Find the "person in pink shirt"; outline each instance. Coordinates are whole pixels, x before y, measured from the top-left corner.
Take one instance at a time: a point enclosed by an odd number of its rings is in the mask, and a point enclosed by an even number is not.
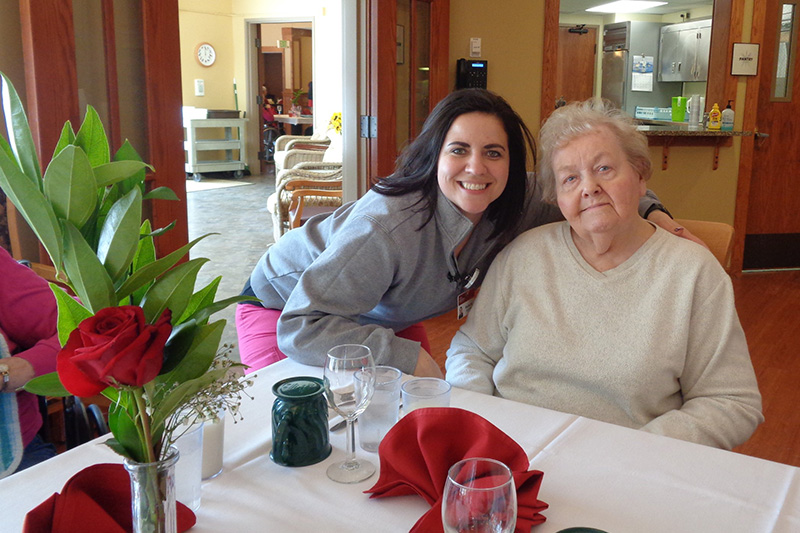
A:
[[[8,381],[4,384],[4,378],[0,375],[0,393],[12,393],[33,377],[56,371],[56,356],[60,349],[57,333],[57,306],[55,298],[47,282],[29,268],[19,263],[4,249],[0,247],[0,331],[11,355],[0,360],[8,369]],[[38,432],[43,423],[39,409],[37,396],[25,391],[16,392],[24,453],[16,472],[56,455],[55,447],[41,439]]]

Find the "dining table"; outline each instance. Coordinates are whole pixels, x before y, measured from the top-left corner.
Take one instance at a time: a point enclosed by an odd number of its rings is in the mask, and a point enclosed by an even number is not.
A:
[[[795,467],[461,389],[453,388],[450,406],[472,411],[487,419],[521,445],[530,460],[530,468],[544,472],[539,498],[549,504],[545,522],[532,528],[534,533],[552,533],[574,527],[589,527],[612,533],[671,532],[782,533],[800,532],[800,469]],[[376,484],[379,474],[355,485],[339,484],[327,478],[326,468],[345,456],[345,431],[330,433],[333,452],[322,462],[306,467],[284,467],[273,462],[269,456],[272,444],[271,411],[274,398],[271,387],[279,380],[294,376],[322,377],[322,368],[302,365],[287,359],[250,374],[254,381],[240,407],[241,417],[225,416],[223,470],[219,476],[202,482],[201,501],[192,532],[371,532],[408,531],[430,506],[416,495],[370,499],[364,492]],[[60,489],[73,474],[94,463],[120,463],[122,459],[103,443],[105,435],[0,481],[0,531],[21,531],[25,514]],[[379,465],[380,455],[357,449],[357,456]],[[470,440],[470,433],[455,436]]]
[[[274,121],[284,124],[284,128],[290,127],[286,134],[297,135],[302,135],[302,130],[304,125],[309,125],[313,123],[313,115],[302,115],[274,114]]]

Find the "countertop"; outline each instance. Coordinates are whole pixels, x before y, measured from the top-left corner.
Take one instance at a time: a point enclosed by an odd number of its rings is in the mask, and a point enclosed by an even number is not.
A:
[[[752,135],[752,132],[744,131],[732,131],[710,130],[700,127],[695,127],[691,128],[687,123],[682,123],[663,121],[636,119],[637,129],[643,132],[646,136],[685,137],[721,137],[744,136]]]

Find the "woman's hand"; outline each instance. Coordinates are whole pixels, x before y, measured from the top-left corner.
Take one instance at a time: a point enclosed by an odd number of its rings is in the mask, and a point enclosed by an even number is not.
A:
[[[24,385],[28,381],[34,377],[34,369],[30,362],[20,357],[11,356],[0,360],[4,364],[8,366],[9,370],[9,382],[4,392],[13,392]]]
[[[444,379],[444,376],[439,366],[430,355],[424,349],[420,348],[417,363],[412,375],[419,377],[434,377]]]
[[[648,217],[649,220],[671,233],[699,244],[707,248],[709,247],[700,239],[694,235],[688,230],[680,225],[668,215],[662,211],[656,209],[652,211]]]

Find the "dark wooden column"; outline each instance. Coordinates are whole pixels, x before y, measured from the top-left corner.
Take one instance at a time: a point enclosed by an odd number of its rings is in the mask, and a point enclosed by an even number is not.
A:
[[[180,61],[179,12],[177,0],[143,0],[142,7],[146,88],[148,141],[151,165],[156,169],[151,181],[151,187],[168,186],[175,192],[181,202],[157,201],[153,207],[152,220],[154,228],[164,227],[175,220],[176,227],[156,239],[157,254],[163,256],[188,242],[188,235],[182,122],[181,109],[182,103]]]

